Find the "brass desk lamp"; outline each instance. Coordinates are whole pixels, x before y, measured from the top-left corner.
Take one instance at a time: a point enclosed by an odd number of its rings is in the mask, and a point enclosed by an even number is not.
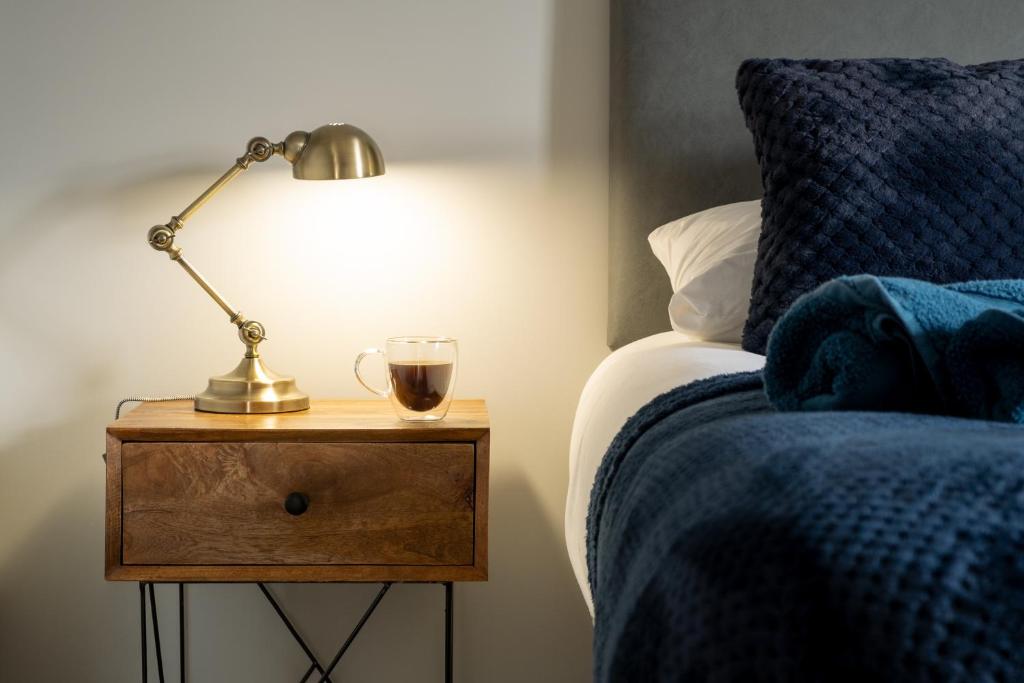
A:
[[[223,310],[237,327],[239,336],[246,348],[245,356],[235,369],[227,374],[210,378],[208,388],[195,398],[196,410],[223,413],[275,413],[303,410],[309,408],[309,397],[298,389],[294,378],[277,375],[266,367],[259,355],[258,345],[267,338],[264,326],[257,321],[246,318],[241,311],[232,306],[187,262],[174,242],[176,234],[188,219],[217,192],[254,162],[263,162],[278,154],[292,164],[293,178],[307,180],[355,179],[384,174],[384,161],[378,146],[365,131],[347,124],[328,124],[309,132],[297,131],[288,135],[283,142],[273,143],[262,137],[253,138],[248,144],[245,154],[237,159],[234,165],[179,214],[171,218],[167,224],[154,226],[148,232],[148,243],[156,250],[165,252],[187,272]]]

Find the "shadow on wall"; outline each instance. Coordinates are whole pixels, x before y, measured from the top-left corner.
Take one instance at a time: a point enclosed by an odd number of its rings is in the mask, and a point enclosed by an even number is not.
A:
[[[111,655],[111,647],[124,643],[134,648],[130,620],[121,617],[134,614],[133,593],[103,582],[102,516],[104,496],[104,469],[100,449],[84,446],[96,440],[82,439],[82,434],[97,433],[102,422],[95,410],[82,410],[64,420],[23,433],[0,449],[0,479],[5,485],[4,518],[9,526],[5,530],[4,557],[0,564],[0,659],[4,676],[34,672],[48,680],[84,681],[129,680],[137,674],[128,665],[133,660]],[[96,406],[86,387],[79,387],[79,406]]]
[[[519,472],[512,471],[491,482],[491,517],[490,580],[488,584],[467,584],[463,590],[463,605],[487,591],[493,592],[488,601],[490,615],[476,614],[473,619],[486,619],[491,623],[486,630],[466,629],[457,636],[473,671],[494,671],[494,662],[501,662],[507,680],[531,680],[538,670],[534,661],[526,661],[526,652],[532,660],[540,657],[542,662],[564,662],[567,656],[583,658],[567,666],[551,667],[558,670],[588,672],[591,635],[589,616],[568,561],[560,524],[553,525],[531,483]],[[502,457],[515,459],[517,454],[506,451]],[[589,680],[589,673],[578,680]],[[522,548],[532,548],[525,554]]]
[[[582,169],[604,173],[607,166],[608,105],[607,75],[609,68],[608,56],[610,7],[607,0],[560,0],[551,3],[552,29],[550,38],[551,62],[549,81],[549,98],[547,146],[549,159],[555,172]],[[595,16],[594,8],[597,3],[605,7],[604,14]],[[595,145],[595,138],[604,144]],[[601,56],[595,64],[595,55]]]
[[[4,235],[5,248],[0,254],[0,264],[16,264],[21,256],[51,233],[73,226],[83,213],[93,215],[101,213],[103,230],[69,236],[66,254],[54,254],[57,259],[73,254],[76,243],[81,241],[125,236],[123,215],[136,213],[140,208],[154,215],[154,223],[167,220],[174,212],[183,208],[190,197],[196,195],[226,170],[233,160],[225,159],[224,166],[183,164],[172,170],[156,170],[151,160],[102,166],[92,165],[87,176],[77,175],[72,180],[54,181],[55,189],[25,212],[8,221],[11,225],[25,227]],[[183,187],[183,194],[173,207],[167,204],[168,198],[175,198],[168,188]],[[140,244],[144,242],[149,225],[139,225],[137,238]],[[157,209],[162,206],[165,210],[165,218]]]
[[[111,329],[92,312],[119,292],[99,289],[113,268],[130,272],[134,259],[126,263],[111,254],[111,259],[82,262],[83,245],[130,246],[142,256],[152,257],[144,243],[149,224],[137,224],[136,215],[161,214],[159,210],[179,187],[186,198],[190,188],[203,187],[201,178],[215,179],[220,173],[207,167],[161,173],[147,172],[132,173],[129,181],[111,184],[110,177],[125,177],[125,166],[92,168],[89,177],[66,183],[10,222],[19,229],[3,235],[4,247],[0,254],[0,281],[5,281],[7,291],[0,295],[0,316],[13,352],[28,351],[34,354],[49,353],[49,374],[24,376],[16,403],[6,406],[16,416],[27,410],[38,412],[41,407],[25,405],[34,398],[41,405],[59,398],[58,406],[78,406],[65,391],[68,377],[80,376],[82,362],[94,358],[108,359],[109,342],[119,330]],[[89,383],[87,401],[108,393],[109,383]],[[145,311],[124,310],[122,319],[142,325]],[[45,263],[45,268],[28,270],[24,264]],[[35,370],[30,363],[21,363],[20,370]],[[36,397],[31,394],[50,390],[49,396]],[[122,284],[126,288],[135,284],[126,277]],[[166,218],[183,206],[166,211]],[[131,226],[134,232],[126,233],[126,226]]]

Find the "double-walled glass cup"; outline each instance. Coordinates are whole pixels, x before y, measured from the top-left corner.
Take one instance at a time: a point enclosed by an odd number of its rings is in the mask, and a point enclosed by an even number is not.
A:
[[[457,343],[455,339],[444,337],[403,336],[386,339],[385,350],[370,348],[359,354],[355,360],[354,369],[357,380],[368,390],[378,395],[389,399],[399,418],[408,421],[434,421],[442,419],[446,414],[453,396],[457,370]],[[375,354],[381,355],[385,361],[386,388],[382,390],[375,387],[364,378],[360,370],[362,359]]]

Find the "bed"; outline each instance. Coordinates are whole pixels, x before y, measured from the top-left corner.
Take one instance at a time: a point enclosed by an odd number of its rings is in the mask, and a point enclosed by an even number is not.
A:
[[[757,330],[740,345],[698,341],[669,329],[667,310],[673,291],[646,238],[655,227],[705,208],[756,198],[766,187],[736,95],[737,68],[749,56],[944,56],[969,64],[1016,57],[1024,7],[1006,1],[979,7],[951,2],[751,3],[734,0],[628,2],[612,0],[611,208],[608,344],[613,350],[584,388],[573,427],[565,527],[570,560],[595,623],[595,680],[1020,680],[1024,673],[1024,490],[1024,436],[1019,425],[921,412],[831,411],[778,413],[766,397],[762,368],[767,331]]]

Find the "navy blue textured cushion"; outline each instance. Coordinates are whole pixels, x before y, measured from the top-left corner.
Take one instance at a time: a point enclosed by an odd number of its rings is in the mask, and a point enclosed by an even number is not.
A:
[[[800,295],[837,276],[864,273],[915,278],[939,283],[1024,277],[1024,61],[1006,61],[965,67],[943,59],[810,60],[756,60],[743,62],[736,77],[740,103],[754,140],[764,188],[763,223],[743,347],[762,354],[774,322]]]

